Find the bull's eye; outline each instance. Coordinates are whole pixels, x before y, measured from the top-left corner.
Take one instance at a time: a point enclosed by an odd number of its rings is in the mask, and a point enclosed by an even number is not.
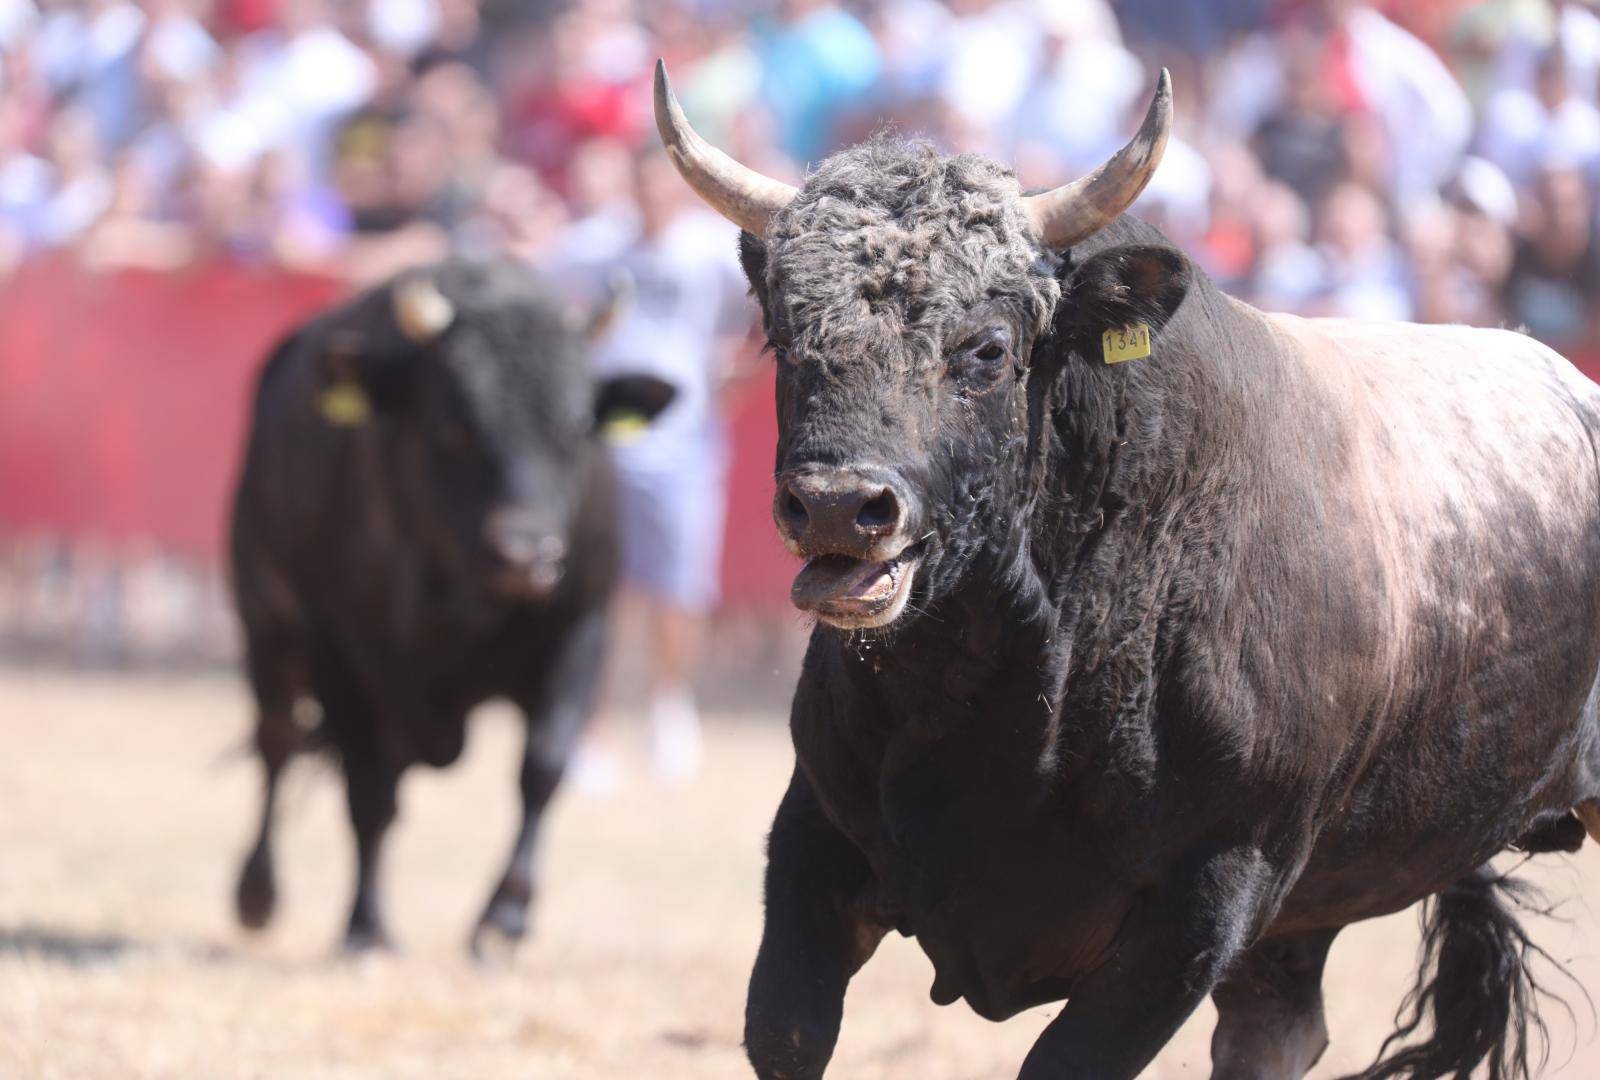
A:
[[[784,346],[773,344],[772,349],[773,355],[779,363],[787,363],[789,356],[788,349]]]
[[[1004,370],[1003,360],[1009,355],[1008,340],[1004,330],[994,329],[967,341],[950,356],[948,363],[949,375],[962,385],[971,388],[983,387],[994,383]]]

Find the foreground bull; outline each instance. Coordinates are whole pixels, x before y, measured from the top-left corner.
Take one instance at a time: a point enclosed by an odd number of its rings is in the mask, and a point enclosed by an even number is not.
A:
[[[1489,1061],[1497,1078],[1526,1072],[1531,989],[1512,888],[1485,864],[1505,847],[1575,850],[1600,789],[1596,677],[1600,654],[1600,393],[1550,350],[1515,332],[1271,317],[1223,295],[1154,229],[1122,215],[1160,160],[1170,117],[1166,76],[1137,138],[1091,177],[1026,198],[1008,171],[978,156],[942,157],[928,145],[881,139],[824,160],[797,190],[745,170],[691,132],[657,68],[657,125],[688,183],[743,230],[742,256],[778,361],[777,527],[803,565],[792,599],[818,618],[791,713],[797,766],[771,832],[764,932],[746,1008],[747,1051],[761,1077],[818,1077],[833,1053],[847,983],[889,929],[916,936],[934,966],[933,1000],[965,1000],[985,1018],[1066,999],[1022,1066],[1024,1077],[1119,1078],[1137,1075],[1208,993],[1220,1011],[1211,1051],[1220,1077],[1295,1077],[1307,1071],[1327,1044],[1319,983],[1327,951],[1340,928],[1432,897],[1421,1005],[1432,1034],[1376,1064],[1370,1075],[1445,1076]]]
[[[522,822],[509,863],[473,935],[474,951],[513,944],[525,932],[540,819],[594,698],[616,559],[610,464],[596,431],[611,416],[649,418],[669,402],[672,390],[654,379],[628,378],[592,385],[583,331],[542,294],[531,273],[514,265],[456,262],[410,273],[312,321],[280,347],[261,375],[247,457],[237,493],[233,525],[233,571],[251,684],[259,706],[257,747],[265,767],[266,787],[259,837],[244,866],[237,896],[240,920],[257,928],[271,917],[276,895],[271,849],[274,800],[280,774],[294,750],[323,741],[339,753],[358,850],[358,882],[345,945],[353,950],[386,943],[376,878],[381,842],[396,813],[397,780],[412,763],[446,766],[461,754],[467,711],[491,696],[509,697],[527,718],[527,745],[521,772]],[[311,698],[321,707],[315,733],[303,723]]]

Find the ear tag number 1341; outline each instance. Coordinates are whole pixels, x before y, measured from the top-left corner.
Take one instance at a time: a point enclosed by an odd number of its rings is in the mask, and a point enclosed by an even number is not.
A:
[[[1147,324],[1140,323],[1125,327],[1106,330],[1102,338],[1105,364],[1113,364],[1151,356],[1150,330]]]

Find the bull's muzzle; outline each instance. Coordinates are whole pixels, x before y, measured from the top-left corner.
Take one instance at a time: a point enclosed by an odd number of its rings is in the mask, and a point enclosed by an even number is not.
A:
[[[794,474],[780,481],[773,511],[777,527],[790,548],[802,556],[842,555],[865,559],[892,557],[903,546],[909,500],[892,477],[877,471],[830,469]]]
[[[774,519],[788,548],[807,561],[794,580],[790,595],[795,606],[835,626],[855,629],[885,625],[897,618],[906,605],[916,567],[910,532],[912,498],[895,476],[881,470],[828,468],[789,472],[780,477],[774,505]]]
[[[546,594],[558,584],[563,573],[567,549],[565,539],[539,514],[517,505],[495,509],[485,518],[484,535],[488,547],[499,564],[494,575],[495,586],[501,591],[511,595],[535,598]]]

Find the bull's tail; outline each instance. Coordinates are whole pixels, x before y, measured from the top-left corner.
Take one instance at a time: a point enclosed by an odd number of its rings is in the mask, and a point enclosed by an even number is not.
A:
[[[1550,913],[1537,889],[1528,883],[1499,873],[1485,865],[1425,902],[1420,966],[1417,984],[1405,999],[1397,1016],[1398,1030],[1382,1045],[1378,1059],[1358,1080],[1430,1080],[1446,1076],[1465,1080],[1482,1066],[1490,1080],[1531,1080],[1548,1055],[1547,1028],[1536,1011],[1540,996],[1551,996],[1530,966],[1537,957],[1565,975],[1559,964],[1533,943],[1517,919],[1518,909]],[[1426,1024],[1430,1029],[1425,1040],[1402,1046]]]

